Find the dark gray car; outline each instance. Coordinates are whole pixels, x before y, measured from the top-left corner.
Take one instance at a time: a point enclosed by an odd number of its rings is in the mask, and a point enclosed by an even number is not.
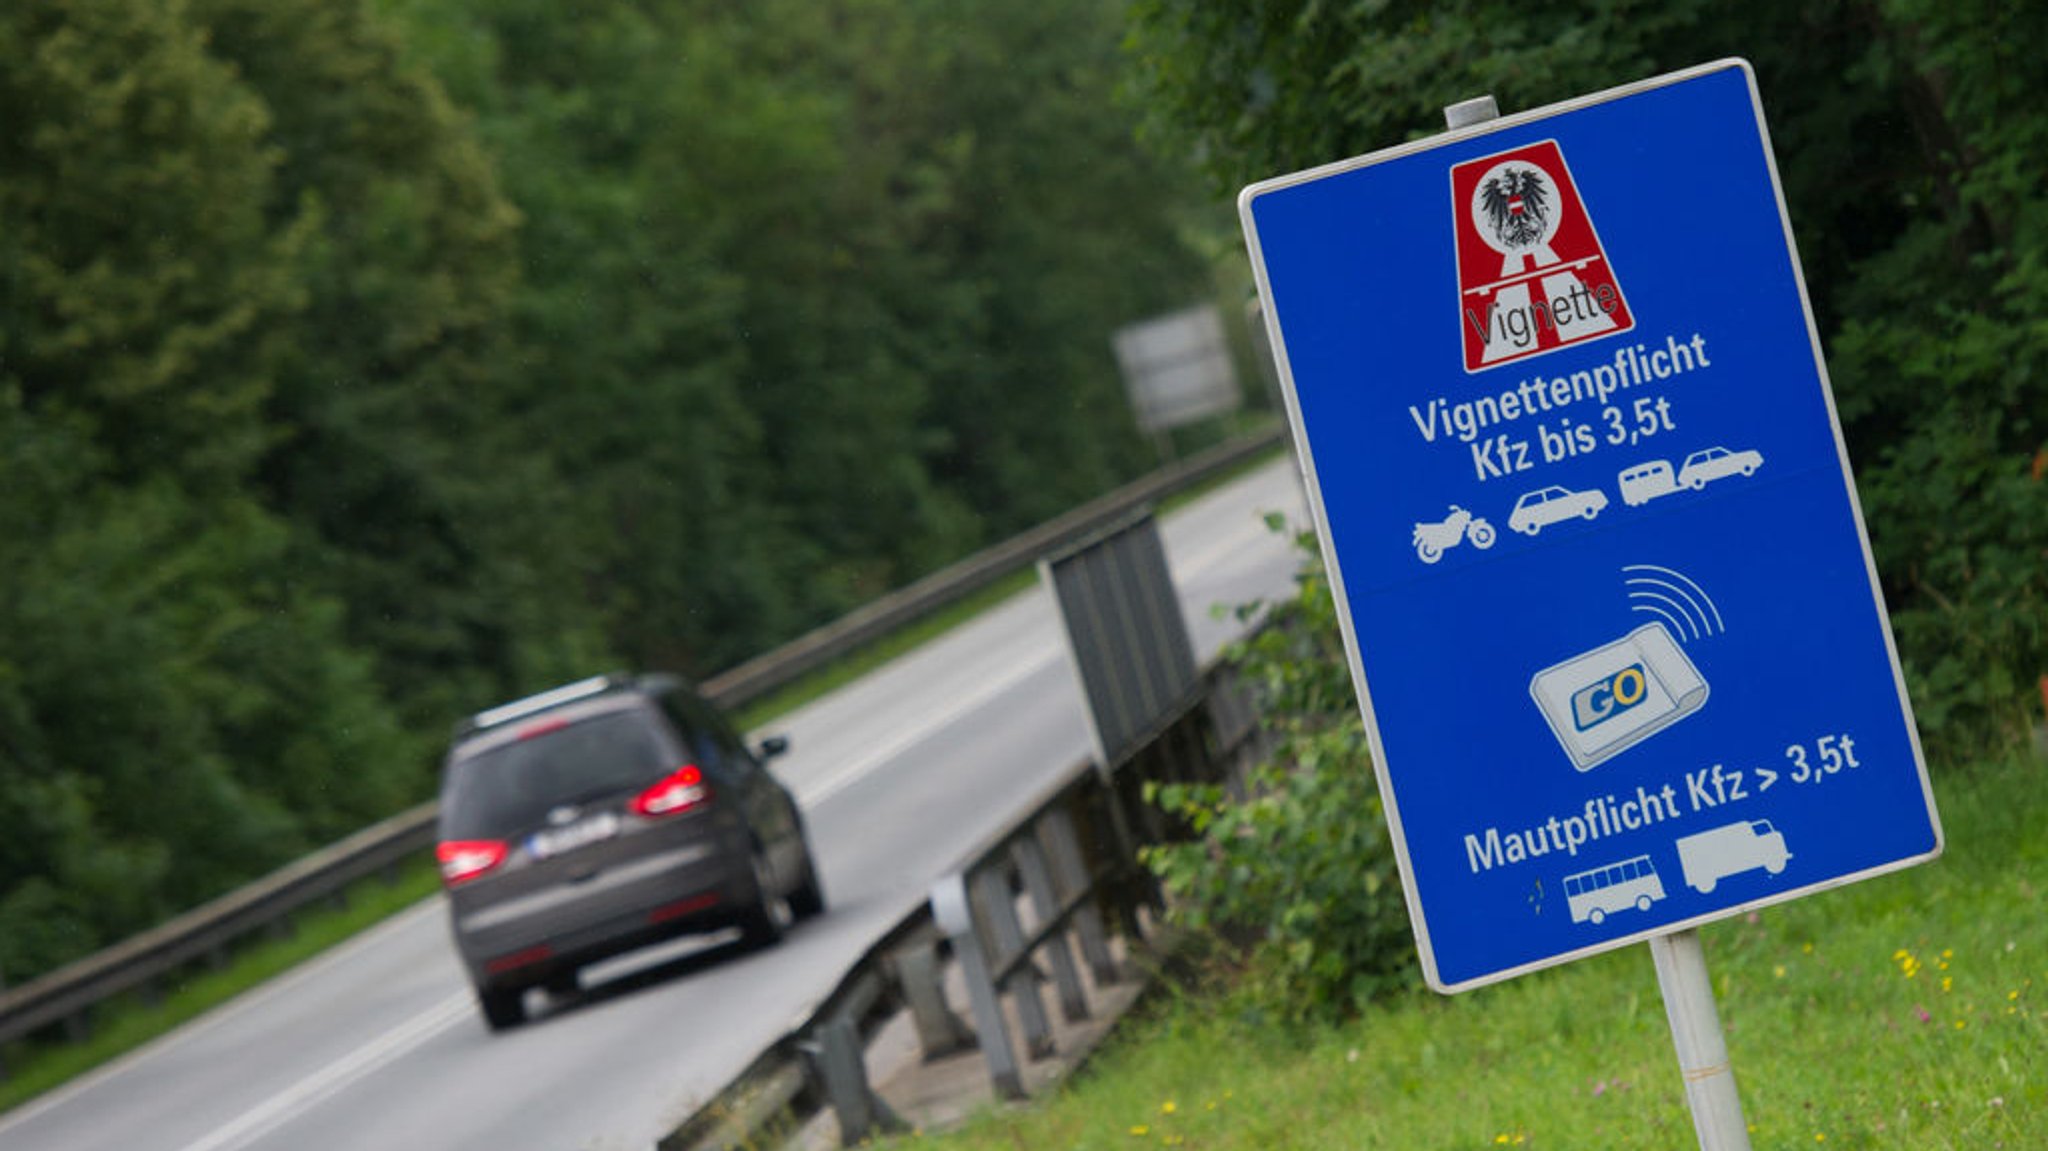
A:
[[[572,991],[582,965],[674,936],[737,925],[750,945],[776,943],[792,918],[822,912],[824,899],[797,805],[761,762],[787,749],[781,739],[750,751],[713,706],[672,676],[610,676],[587,680],[480,713],[461,724],[443,769],[438,851],[455,939],[489,1026],[497,1030],[523,1021],[528,988]]]

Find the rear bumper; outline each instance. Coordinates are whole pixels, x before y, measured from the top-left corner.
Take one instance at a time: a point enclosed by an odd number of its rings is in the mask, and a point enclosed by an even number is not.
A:
[[[581,883],[559,886],[469,908],[450,902],[451,926],[458,951],[474,983],[499,987],[532,985],[594,961],[668,939],[726,925],[740,916],[753,899],[753,877],[745,855],[721,850],[715,842],[701,842],[617,865]]]

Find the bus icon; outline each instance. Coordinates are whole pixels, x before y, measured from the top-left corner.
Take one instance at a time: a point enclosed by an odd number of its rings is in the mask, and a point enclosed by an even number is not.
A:
[[[1711,893],[1720,879],[1761,867],[1773,876],[1781,873],[1792,856],[1782,835],[1766,820],[1736,822],[1679,839],[1676,843],[1686,883],[1703,894]]]
[[[1653,903],[1666,898],[1665,889],[1650,857],[1644,855],[1565,877],[1563,884],[1572,921],[1600,925],[1609,913],[1629,909],[1648,911]]]

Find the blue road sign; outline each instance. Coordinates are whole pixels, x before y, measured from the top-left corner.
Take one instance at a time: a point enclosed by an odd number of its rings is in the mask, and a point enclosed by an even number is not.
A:
[[[1429,983],[1442,991],[1463,989],[1933,858],[1942,837],[1859,511],[1749,66],[1730,60],[1249,187],[1239,199]]]

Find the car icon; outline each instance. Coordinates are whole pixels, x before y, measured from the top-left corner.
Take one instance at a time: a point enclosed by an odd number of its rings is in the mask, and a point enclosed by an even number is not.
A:
[[[1522,495],[1508,519],[1509,529],[1535,536],[1543,526],[1578,516],[1589,520],[1595,518],[1608,504],[1607,498],[1601,490],[1577,491],[1554,485]]]
[[[1677,485],[1697,491],[1702,489],[1707,482],[1737,474],[1748,476],[1753,474],[1763,463],[1761,454],[1753,450],[1734,451],[1716,446],[1692,453],[1684,459],[1677,476]]]

